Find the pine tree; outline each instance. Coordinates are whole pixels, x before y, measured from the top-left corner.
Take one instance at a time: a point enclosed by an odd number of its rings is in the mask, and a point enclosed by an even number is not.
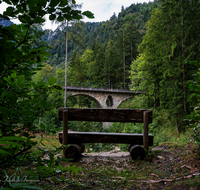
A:
[[[198,48],[194,49],[195,45],[194,40],[195,42],[194,36],[196,37],[196,41],[199,41],[198,35],[194,35],[196,32],[193,27],[194,22],[198,27],[199,23],[198,14],[199,14],[198,1],[190,1],[183,0],[179,1],[163,1],[160,9],[156,9],[147,24],[147,32],[139,49],[142,54],[143,59],[145,63],[143,67],[144,71],[148,72],[146,80],[151,81],[154,86],[154,108],[156,103],[159,106],[168,110],[175,121],[177,133],[179,132],[179,127],[183,124],[182,120],[190,110],[188,102],[190,98],[191,94],[187,87],[192,77],[192,73],[195,69],[195,67],[188,64],[189,59],[199,59],[199,52]],[[193,22],[191,22],[191,10],[193,15]]]

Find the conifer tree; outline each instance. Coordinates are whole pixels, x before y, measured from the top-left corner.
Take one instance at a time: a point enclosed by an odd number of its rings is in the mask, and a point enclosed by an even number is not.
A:
[[[198,27],[199,23],[198,14],[199,14],[198,1],[190,1],[182,0],[180,1],[162,1],[162,5],[160,9],[156,9],[152,14],[151,18],[148,22],[147,27],[147,32],[139,49],[142,54],[144,62],[143,71],[148,73],[145,80],[151,81],[154,87],[154,109],[156,104],[168,110],[175,121],[176,129],[178,134],[180,126],[183,124],[182,120],[191,109],[191,105],[188,104],[191,94],[191,93],[187,87],[192,78],[192,74],[195,70],[195,67],[188,64],[190,59],[199,59],[199,52],[198,48],[194,49],[195,45],[194,41],[199,42],[199,35],[194,35],[195,31],[193,27],[194,22]],[[192,18],[193,22],[191,22],[191,13],[196,16]]]

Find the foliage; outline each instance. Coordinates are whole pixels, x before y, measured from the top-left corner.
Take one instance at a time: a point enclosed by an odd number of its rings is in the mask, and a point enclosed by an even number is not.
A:
[[[52,66],[46,63],[45,64],[41,69],[41,70],[38,71],[33,77],[33,81],[38,84],[39,83],[43,82],[47,82],[51,77],[55,76],[55,68],[51,67]]]
[[[69,38],[68,49],[68,58],[70,66],[75,73],[68,72],[72,77],[74,73],[78,77],[76,81],[80,82],[105,83],[116,84],[120,84],[124,82],[124,77],[126,83],[130,83],[129,76],[129,71],[131,63],[137,57],[138,53],[137,48],[142,39],[140,38],[145,34],[144,25],[146,21],[150,16],[150,12],[156,7],[157,3],[151,3],[145,4],[134,4],[120,12],[118,18],[115,14],[107,22],[93,23],[82,23],[82,30],[78,30],[73,25],[69,27],[69,32],[74,34],[77,33],[82,36],[83,40],[84,49],[75,46],[73,40]],[[56,66],[62,67],[64,63],[66,41],[63,40],[65,29],[61,30],[57,29],[57,30],[46,33],[44,38],[53,48],[48,50],[51,54],[50,65],[58,67]],[[123,55],[125,55],[125,64],[123,67]],[[74,39],[80,39],[79,37]],[[125,68],[125,74],[123,73]],[[110,74],[108,72],[112,70]],[[76,79],[76,77],[72,80]]]
[[[34,1],[30,0],[17,1],[13,0],[8,1],[0,1],[0,3],[5,2],[9,4],[6,10],[0,17],[8,20],[11,18],[18,18],[21,23],[20,25],[0,26],[0,109],[0,134],[1,144],[0,149],[1,153],[0,156],[1,176],[2,174],[2,170],[20,163],[24,159],[28,159],[25,154],[30,148],[36,144],[32,139],[34,138],[33,133],[37,128],[33,123],[34,120],[41,116],[45,111],[53,109],[55,105],[48,102],[45,97],[48,90],[56,89],[54,85],[56,81],[55,77],[48,78],[48,83],[41,82],[35,83],[32,78],[36,71],[40,70],[44,62],[50,54],[45,49],[47,48],[47,44],[41,41],[40,37],[44,34],[41,30],[37,30],[33,25],[39,25],[43,24],[45,20],[43,17],[48,14],[51,21],[52,20],[57,19],[61,21],[65,18],[70,20],[73,19],[81,19],[83,14],[91,18],[94,16],[89,12],[82,12],[79,10],[72,10],[68,4],[68,1],[56,0],[49,1],[47,0],[38,0]],[[35,154],[35,159],[39,162]]]
[[[143,39],[143,40],[139,47],[140,55],[137,60],[133,62],[131,70],[132,89],[139,90],[139,89],[144,90],[149,107],[153,107],[155,109],[163,108],[170,113],[171,121],[173,121],[178,134],[183,128],[181,127],[187,124],[182,121],[192,109],[192,107],[196,104],[195,100],[190,97],[192,93],[188,86],[192,79],[192,75],[195,71],[197,67],[189,64],[189,60],[198,60],[199,54],[199,48],[197,48],[196,43],[199,39],[199,35],[193,27],[194,23],[199,23],[199,19],[195,19],[191,21],[190,17],[191,9],[194,17],[197,18],[199,14],[198,0],[190,2],[182,0],[178,2],[172,1],[161,1],[162,3],[159,8],[156,9],[152,12],[151,17],[146,26],[147,32]]]
[[[188,128],[191,130],[192,134],[192,139],[196,142],[200,149],[200,106],[200,99],[199,95],[200,91],[200,73],[198,69],[197,74],[194,75],[194,79],[193,83],[189,85],[189,89],[190,87],[194,93],[192,94],[194,98],[198,100],[198,102],[194,110],[188,117],[189,124]],[[196,62],[191,62],[191,64],[194,64],[200,68],[200,63]]]

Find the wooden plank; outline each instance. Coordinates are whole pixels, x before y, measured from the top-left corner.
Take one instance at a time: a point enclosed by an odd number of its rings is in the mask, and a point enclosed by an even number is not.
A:
[[[148,132],[149,118],[148,120],[149,116],[149,113],[150,112],[146,111],[144,112],[143,113],[144,126],[143,131],[143,145],[144,149],[148,151],[149,138],[148,137]]]
[[[68,131],[68,144],[72,144],[89,143],[110,143],[129,144],[134,144],[143,145],[143,134],[139,134],[121,133],[113,133],[95,132],[76,132]],[[148,136],[149,140],[149,146],[153,146],[153,135],[149,134]],[[62,133],[59,133],[60,143],[62,138]]]
[[[63,145],[67,145],[68,143],[68,110],[64,110],[62,116],[63,114]]]
[[[63,110],[67,110],[69,111],[68,118],[69,121],[89,121],[108,122],[126,122],[139,123],[143,123],[143,112],[145,111],[149,111],[149,123],[152,123],[152,110],[132,109],[109,109],[91,108],[59,108],[59,120],[62,121],[63,121],[63,113],[62,115]]]

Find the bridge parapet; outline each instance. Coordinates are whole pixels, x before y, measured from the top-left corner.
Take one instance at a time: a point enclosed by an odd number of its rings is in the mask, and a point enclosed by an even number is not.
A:
[[[107,89],[117,89],[126,90],[130,90],[130,86],[129,85],[117,84],[106,84],[94,83],[78,82],[74,82],[68,81],[67,84],[68,88],[69,86],[72,87],[76,87],[91,88]],[[60,81],[56,83],[60,85],[63,86],[65,85],[64,81]]]
[[[93,88],[81,87],[71,86],[67,86],[67,90],[83,91],[87,92],[91,91],[89,92],[98,92],[113,93],[117,93],[121,94],[119,93],[128,94],[141,94],[144,92],[142,91],[133,91],[121,89],[111,89],[97,88]],[[63,88],[65,89],[64,85]]]

